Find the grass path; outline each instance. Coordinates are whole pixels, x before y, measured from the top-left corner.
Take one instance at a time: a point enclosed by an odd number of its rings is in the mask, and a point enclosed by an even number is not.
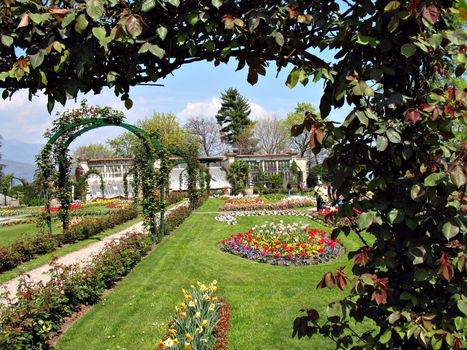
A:
[[[218,247],[219,241],[228,237],[231,233],[244,232],[254,225],[266,221],[311,222],[305,218],[289,217],[239,217],[237,226],[230,226],[214,220],[215,214],[199,214],[189,217],[168,239],[162,242],[100,303],[75,323],[59,340],[56,348],[62,350],[80,349],[86,343],[86,349],[95,350],[106,349],[153,350],[182,297],[181,288],[186,288],[198,281],[208,283],[214,279],[218,281],[219,293],[232,307],[231,330],[229,336],[230,350],[254,350],[333,349],[328,339],[318,338],[312,340],[291,338],[293,319],[299,315],[299,308],[311,307],[324,311],[327,304],[341,295],[340,290],[319,290],[315,288],[323,273],[348,264],[344,259],[324,265],[301,267],[290,267],[272,266],[251,261],[220,251]],[[204,212],[215,211],[222,201],[210,199],[199,211]],[[342,242],[346,247],[356,246],[351,235]],[[313,223],[317,228],[321,228],[320,224]]]

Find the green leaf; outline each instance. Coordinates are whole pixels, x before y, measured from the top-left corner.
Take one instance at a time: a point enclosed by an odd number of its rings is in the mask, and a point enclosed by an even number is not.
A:
[[[374,97],[374,91],[369,87],[365,81],[361,80],[357,82],[352,91],[353,91],[354,95],[359,96],[363,96],[363,95],[372,97],[373,95]]]
[[[364,212],[359,215],[358,220],[358,225],[359,229],[363,229],[362,230],[367,228],[372,224],[375,217],[375,213],[371,211],[367,212]]]
[[[161,26],[156,29],[156,32],[160,39],[163,40],[165,39],[168,32],[168,29],[166,27],[162,26]]]
[[[386,134],[390,142],[397,144],[397,143],[401,143],[401,137],[399,133],[395,130],[391,128],[389,128],[386,132]]]
[[[128,109],[128,110],[132,108],[133,104],[133,101],[129,98],[127,98],[124,103],[126,109]]]
[[[404,219],[405,215],[403,210],[395,208],[388,213],[388,220],[390,224],[397,224],[401,223]]]
[[[142,12],[148,12],[152,10],[156,5],[156,1],[154,0],[144,0],[142,3],[141,8]]]
[[[41,24],[45,21],[50,17],[50,14],[48,13],[44,14],[34,13],[29,13],[29,16],[32,21],[36,24]]]
[[[9,47],[13,44],[13,38],[9,36],[5,35],[2,35],[1,37],[1,41],[4,46]]]
[[[387,329],[380,338],[379,341],[379,343],[384,344],[388,343],[390,340],[392,336],[392,334],[391,329]]]
[[[290,73],[287,78],[286,85],[291,89],[293,89],[297,84],[299,80],[300,74],[300,69],[296,68],[294,68]]]
[[[164,49],[160,48],[158,45],[154,44],[152,45],[150,45],[149,50],[153,55],[161,59],[164,57],[165,53],[166,53]]]
[[[45,57],[44,52],[43,50],[39,50],[36,54],[30,56],[30,60],[31,66],[32,68],[36,68],[42,64],[44,60]]]
[[[198,13],[190,13],[188,16],[188,22],[191,26],[195,26],[198,22],[199,21],[199,17]]]
[[[396,311],[392,313],[391,314],[388,318],[388,322],[391,324],[393,324],[398,320],[401,318],[401,314],[400,311]]]
[[[417,184],[413,185],[410,191],[410,195],[412,199],[413,200],[417,202],[421,200],[425,194],[425,190],[423,188],[420,184]]]
[[[80,14],[82,15],[78,16],[77,20],[75,24],[75,29],[78,33],[82,34],[86,28],[87,28],[89,23],[84,14]]]
[[[414,265],[422,264],[424,262],[424,258],[426,254],[426,250],[423,246],[420,246],[416,247],[411,247],[407,253],[408,256]]]
[[[461,299],[457,301],[457,305],[460,311],[464,313],[465,316],[467,316],[467,300],[465,299]]]
[[[361,124],[366,125],[364,126],[368,126],[368,123],[369,121],[367,117],[364,112],[361,111],[357,111],[356,114]]]
[[[250,32],[254,32],[255,29],[259,26],[260,22],[260,18],[256,17],[252,17],[249,21],[249,28]]]
[[[432,187],[436,186],[440,183],[442,182],[445,177],[446,174],[444,173],[433,173],[426,177],[424,181],[424,185],[427,187]]]
[[[278,32],[277,31],[274,35],[275,40],[278,45],[282,47],[283,45],[284,47],[285,40],[282,34],[283,33]]]
[[[218,9],[222,6],[223,2],[222,0],[212,0],[211,3],[212,1],[212,5]]]
[[[73,22],[76,18],[76,12],[72,11],[71,11],[67,13],[62,22],[61,25],[62,28],[65,28]]]
[[[400,2],[398,1],[390,1],[384,8],[384,12],[388,12],[395,11],[400,8]]]
[[[390,33],[392,33],[398,28],[400,21],[399,17],[396,15],[392,17],[388,25],[388,29]]]
[[[93,35],[100,41],[98,42],[104,43],[105,41],[106,36],[106,32],[104,28],[102,27],[94,27],[92,30]]]
[[[180,0],[165,0],[165,2],[167,2],[174,6],[174,7],[178,7],[180,4]]]
[[[105,11],[105,9],[102,1],[100,0],[87,0],[86,3],[86,13],[94,20],[96,20],[100,18],[104,15]]]
[[[377,151],[379,151],[381,152],[386,150],[388,146],[389,143],[387,137],[379,135],[376,137],[376,141]]]
[[[456,236],[459,232],[460,230],[459,226],[457,226],[453,221],[455,220],[449,220],[442,225],[442,232],[445,237],[448,241],[452,238]]]
[[[407,58],[408,58],[414,55],[416,51],[416,47],[412,42],[404,44],[401,48],[401,54]]]
[[[455,185],[459,188],[463,186],[467,183],[467,178],[465,170],[465,166],[460,164],[456,164],[450,169],[450,173],[449,173],[451,181]]]

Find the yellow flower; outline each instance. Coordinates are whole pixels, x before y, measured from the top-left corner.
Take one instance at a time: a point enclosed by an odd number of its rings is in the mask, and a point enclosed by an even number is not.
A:
[[[179,315],[182,319],[186,317],[186,312],[180,312]]]
[[[200,319],[201,315],[202,314],[198,311],[199,312],[196,312],[194,317],[196,318],[194,319]]]
[[[211,303],[209,307],[209,311],[214,311],[214,310],[216,306],[214,303]]]
[[[218,297],[213,297],[213,301],[217,302],[218,301]]]
[[[193,298],[191,295],[187,294],[185,294],[184,297],[185,300],[192,300]]]
[[[180,303],[179,306],[181,309],[185,309],[186,308],[186,304],[184,303]]]
[[[176,338],[174,338],[173,341],[174,344],[178,344],[178,339]]]
[[[176,345],[175,340],[177,339],[172,340],[174,339],[169,338],[167,339],[163,342],[163,345],[168,348],[172,347],[175,343]]]
[[[203,296],[203,300],[208,302],[211,301],[211,297],[207,294],[204,294]]]
[[[186,335],[185,336],[188,341],[190,341],[194,338],[190,335],[192,334],[186,333]]]
[[[185,350],[192,350],[192,348],[190,344],[186,342],[185,343]]]
[[[195,332],[197,334],[202,334],[204,329],[203,330],[203,326],[202,328],[201,326],[197,328]]]
[[[193,301],[190,301],[188,304],[189,307],[194,308],[196,305],[197,304]]]
[[[201,324],[203,327],[207,327],[209,323],[208,320],[203,320]]]
[[[170,335],[175,335],[177,332],[175,329],[170,328],[169,327],[168,332]]]

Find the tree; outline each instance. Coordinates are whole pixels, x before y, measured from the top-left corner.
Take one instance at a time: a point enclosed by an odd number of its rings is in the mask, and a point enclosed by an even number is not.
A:
[[[106,158],[110,158],[114,156],[114,152],[105,145],[100,143],[84,145],[78,147],[73,153],[73,157],[75,160],[80,159],[85,159]]]
[[[244,128],[244,130],[238,134],[234,143],[233,144],[234,149],[240,154],[254,154],[257,150],[257,141],[254,137],[253,133],[255,124],[250,124],[248,127]]]
[[[256,123],[254,130],[254,136],[256,140],[257,138],[259,151],[266,154],[277,154],[285,151],[287,147],[287,144],[290,138],[289,128],[285,121],[279,119],[275,116],[268,115]]]
[[[146,119],[140,120],[136,123],[136,126],[156,136],[162,146],[166,148],[173,146],[186,144],[188,136],[186,132],[181,128],[175,115],[171,113],[154,113],[152,116]],[[132,157],[135,153],[135,147],[139,147],[140,143],[136,137],[132,133],[126,132],[119,137],[107,141],[108,145],[112,148],[115,156],[126,157]]]
[[[249,102],[239,93],[237,89],[229,88],[223,93],[221,95],[222,104],[216,116],[217,121],[221,128],[223,140],[230,145],[234,145],[239,135],[246,130],[247,127],[253,124],[251,120],[248,117],[251,112]]]
[[[293,125],[300,124],[303,120],[304,116],[307,111],[312,113],[316,113],[316,109],[311,103],[305,102],[298,103],[293,112],[287,113],[286,123],[289,130]],[[310,133],[308,130],[304,130],[301,134],[295,137],[289,136],[292,147],[298,151],[301,157],[304,156],[308,148]]]
[[[201,147],[202,154],[207,156],[214,155],[222,154],[226,149],[225,144],[221,141],[221,137],[220,128],[214,119],[201,117],[190,117],[185,125],[185,129],[186,129],[199,140]]]

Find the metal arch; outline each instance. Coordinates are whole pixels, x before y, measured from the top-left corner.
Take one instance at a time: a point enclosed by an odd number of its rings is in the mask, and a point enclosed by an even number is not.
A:
[[[156,148],[159,153],[159,158],[161,161],[161,166],[166,163],[164,157],[165,151],[156,138],[153,138],[150,134],[142,129],[130,124],[119,121],[114,122],[111,120],[103,118],[87,118],[77,122],[71,123],[58,131],[50,137],[43,149],[50,147],[62,136],[66,133],[80,126],[85,126],[84,128],[76,131],[66,140],[65,146],[66,150],[72,142],[78,137],[87,132],[97,128],[108,126],[119,126],[131,132],[144,142],[143,143],[152,161],[156,158],[153,151],[149,145],[150,143]],[[164,182],[162,181],[159,189],[160,193],[161,212],[160,213],[160,230],[163,237],[165,222],[164,195]],[[156,241],[155,232],[152,231],[153,241]],[[51,222],[49,222],[49,230],[51,233]]]

